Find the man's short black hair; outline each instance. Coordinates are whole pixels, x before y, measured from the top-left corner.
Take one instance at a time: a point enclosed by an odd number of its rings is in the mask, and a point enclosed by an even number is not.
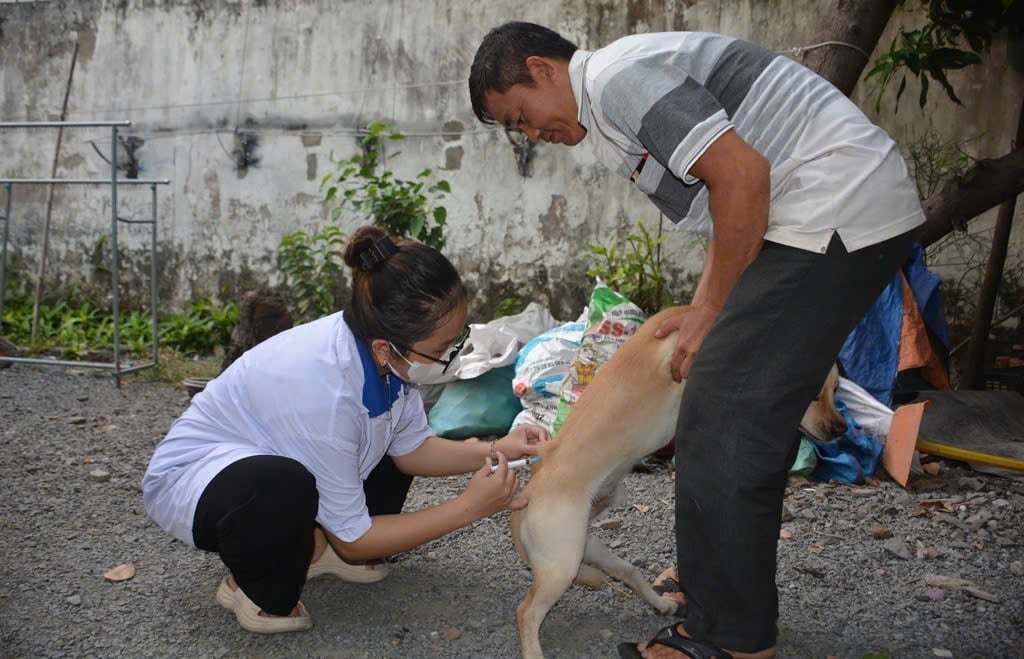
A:
[[[533,79],[526,65],[526,59],[531,56],[538,56],[570,60],[577,49],[576,45],[552,30],[536,24],[524,22],[508,22],[493,29],[485,36],[476,52],[469,76],[469,88],[474,115],[484,123],[498,123],[483,107],[484,95],[489,91],[503,93],[516,84],[533,85]]]

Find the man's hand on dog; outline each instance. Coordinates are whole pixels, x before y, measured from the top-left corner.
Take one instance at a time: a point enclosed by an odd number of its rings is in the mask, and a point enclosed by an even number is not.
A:
[[[680,382],[688,377],[689,370],[703,340],[707,334],[718,313],[718,309],[708,305],[696,305],[690,307],[687,311],[664,321],[655,333],[655,338],[662,339],[678,331],[677,345],[671,366],[671,373],[674,380]]]
[[[478,517],[486,517],[504,510],[518,510],[524,508],[527,502],[524,497],[515,498],[519,488],[519,480],[515,470],[508,468],[505,456],[499,451],[497,457],[498,470],[491,472],[493,462],[488,456],[485,465],[473,475],[462,495],[466,502],[476,513]]]

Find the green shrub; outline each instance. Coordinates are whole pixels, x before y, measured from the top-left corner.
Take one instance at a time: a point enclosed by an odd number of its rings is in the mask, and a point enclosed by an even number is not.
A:
[[[394,141],[405,138],[390,125],[377,120],[367,125],[367,134],[361,142],[363,153],[337,162],[337,172],[328,174],[322,179],[321,186],[325,191],[325,204],[340,199],[340,203],[332,212],[332,219],[336,221],[346,204],[350,204],[376,225],[385,228],[394,238],[409,238],[426,244],[440,251],[444,248],[446,241],[444,234],[447,218],[447,209],[437,203],[443,196],[451,192],[450,185],[446,180],[433,181],[433,170],[425,169],[413,179],[401,179],[383,166],[381,142],[383,138]]]
[[[297,308],[297,317],[303,323],[332,313],[338,308],[343,272],[344,234],[337,226],[329,225],[317,234],[309,235],[300,230],[284,236],[278,248],[279,263],[287,278],[287,284]]]
[[[660,246],[664,240],[664,235],[652,236],[644,224],[637,222],[638,231],[627,235],[624,240],[610,239],[607,245],[588,245],[588,257],[596,263],[586,274],[601,278],[609,287],[625,296],[650,315],[673,303],[673,297],[668,289],[660,252]]]

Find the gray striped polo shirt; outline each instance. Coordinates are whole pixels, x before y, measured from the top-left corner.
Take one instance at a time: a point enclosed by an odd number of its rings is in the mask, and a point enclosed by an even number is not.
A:
[[[836,231],[849,251],[880,242],[919,225],[925,220],[912,179],[894,141],[830,83],[794,61],[741,40],[710,33],[680,32],[628,36],[596,51],[577,51],[570,61],[569,72],[580,120],[597,157],[619,175],[629,178],[645,154],[649,154],[635,183],[670,219],[681,227],[713,238],[707,186],[688,172],[718,136],[731,129],[768,159],[771,165],[771,205],[766,240],[823,253]]]

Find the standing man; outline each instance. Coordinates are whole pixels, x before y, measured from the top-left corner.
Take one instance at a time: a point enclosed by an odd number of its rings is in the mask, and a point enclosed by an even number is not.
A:
[[[830,83],[792,60],[737,39],[705,32],[630,35],[596,51],[584,51],[546,27],[519,22],[503,24],[486,35],[476,53],[468,80],[473,108],[478,119],[524,133],[532,140],[575,145],[588,141],[599,160],[642,190],[674,223],[709,238],[706,261],[688,313],[660,327],[659,337],[677,333],[673,377],[688,379],[676,436],[676,523],[678,580],[687,598],[685,620],[662,629],[648,644],[620,644],[622,656],[667,657],[774,657],[777,633],[776,549],[786,477],[799,446],[797,428],[805,408],[817,394],[844,341],[910,253],[913,229],[925,220],[916,192],[895,142]]]

